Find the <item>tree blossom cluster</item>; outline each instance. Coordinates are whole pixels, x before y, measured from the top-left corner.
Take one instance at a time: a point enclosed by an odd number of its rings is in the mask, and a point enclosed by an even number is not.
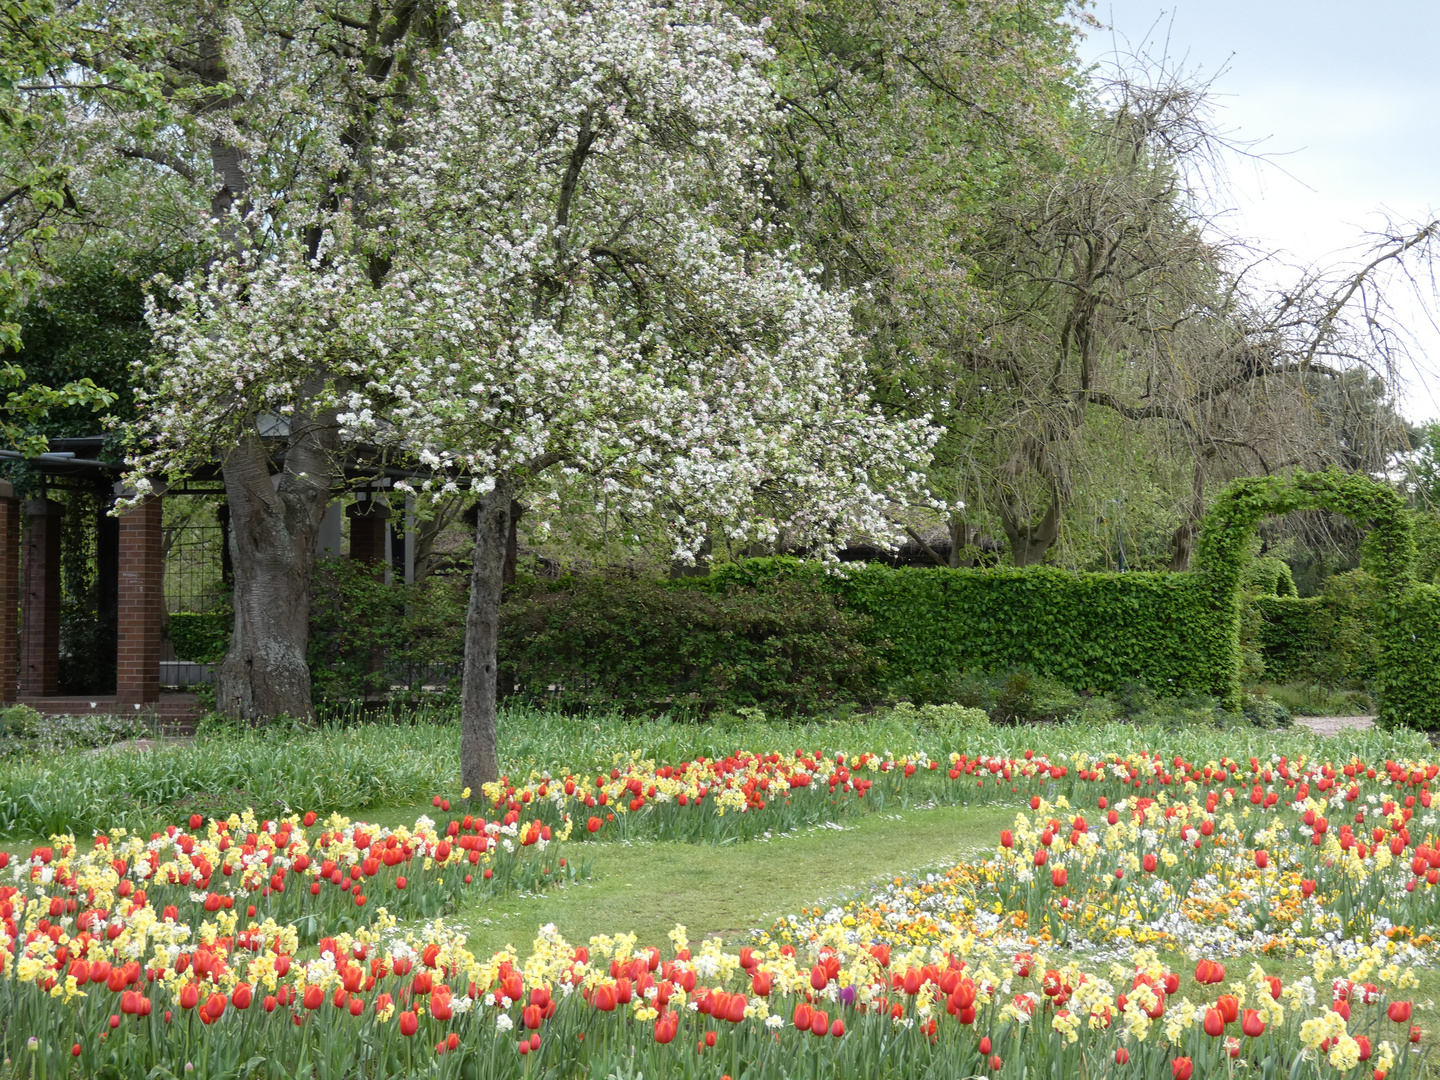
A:
[[[299,249],[231,259],[173,290],[171,309],[151,312],[167,358],[147,400],[152,407],[136,472],[174,471],[199,440],[222,445],[231,416],[286,413],[298,401],[337,405],[346,437],[383,446],[431,467],[433,478],[415,487],[431,494],[505,486],[544,514],[581,499],[604,510],[668,523],[678,559],[693,557],[717,525],[732,537],[822,544],[855,532],[889,536],[894,501],[925,499],[920,477],[935,435],[925,417],[899,422],[884,417],[867,397],[850,320],[851,295],[827,290],[776,241],[761,139],[779,113],[763,67],[771,58],[758,33],[710,4],[609,0],[581,8],[557,2],[507,6],[492,19],[464,26],[424,80],[427,105],[393,127],[376,167],[382,203],[331,215],[331,245],[316,258]]]

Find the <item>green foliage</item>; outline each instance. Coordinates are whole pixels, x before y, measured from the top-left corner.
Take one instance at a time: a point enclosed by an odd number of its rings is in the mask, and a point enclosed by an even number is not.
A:
[[[1240,653],[1243,625],[1240,588],[1245,556],[1256,526],[1263,517],[1319,508],[1344,514],[1368,532],[1362,546],[1362,564],[1373,577],[1377,593],[1373,608],[1373,631],[1379,647],[1374,681],[1379,700],[1380,723],[1390,726],[1406,723],[1428,729],[1440,728],[1440,699],[1417,689],[1433,674],[1418,676],[1410,665],[1440,646],[1440,638],[1428,638],[1432,624],[1423,594],[1414,591],[1415,544],[1412,513],[1396,491],[1365,476],[1331,470],[1286,478],[1270,476],[1236,480],[1221,493],[1204,520],[1194,559],[1199,577],[1210,580],[1213,609]],[[1225,695],[1227,705],[1239,701],[1239,664],[1235,665],[1236,679]]]
[[[1417,549],[1416,570],[1416,577],[1419,582],[1440,586],[1440,509],[1426,512],[1417,512],[1414,519]]]
[[[233,612],[226,608],[214,611],[193,613],[189,612],[170,613],[168,634],[178,660],[198,663],[213,663],[222,660],[228,648],[233,628]]]
[[[1292,714],[1300,716],[1362,716],[1372,714],[1374,707],[1373,700],[1364,691],[1335,689],[1313,682],[1295,682],[1283,684],[1264,686],[1265,693],[1276,702],[1286,707]]]
[[[720,708],[760,705],[784,715],[812,714],[864,696],[875,685],[878,672],[864,617],[844,609],[839,598],[807,577],[774,574],[763,588],[737,586],[725,589],[690,586],[695,579],[674,583],[643,579],[570,578],[558,583],[533,583],[518,590],[504,607],[500,647],[501,672],[522,700],[549,702],[567,709],[602,707],[629,712],[669,711],[702,716]]]
[[[443,684],[453,692],[463,659],[466,595],[464,579],[433,576],[420,585],[384,584],[377,566],[342,558],[317,561],[311,592],[309,661],[316,700],[361,699],[390,694],[396,684],[418,692],[422,686]]]
[[[1434,731],[1440,727],[1440,694],[1437,690],[1437,674],[1440,670],[1440,586],[1418,584],[1396,599],[1383,598],[1380,604],[1391,608],[1382,614],[1382,626],[1392,631],[1379,635],[1378,680],[1382,703],[1380,721],[1387,726],[1407,725],[1421,730]]]
[[[1252,560],[1244,569],[1243,584],[1247,592],[1263,596],[1295,597],[1297,593],[1296,586],[1291,569],[1284,560],[1274,557],[1263,557]]]
[[[1326,617],[1323,599],[1319,597],[1300,598],[1294,597],[1262,596],[1253,598],[1251,607],[1257,614],[1257,647],[1262,657],[1265,677],[1281,681],[1304,680],[1319,680],[1326,667],[1325,660],[1326,651],[1319,628]]]
[[[991,727],[990,719],[985,710],[954,703],[942,704],[926,704],[918,707],[908,702],[901,702],[892,707],[889,714],[894,721],[918,731],[929,730],[950,734],[986,732]]]
[[[0,758],[53,755],[68,751],[100,748],[120,741],[152,734],[147,718],[139,715],[99,713],[76,716],[48,716],[24,705],[12,705],[0,710]]]
[[[1113,690],[1137,681],[1166,694],[1217,693],[1234,671],[1233,646],[1212,616],[1205,582],[1194,575],[1148,572],[1120,574],[1068,572],[1044,567],[998,570],[891,568],[875,565],[828,578],[853,609],[869,617],[876,647],[891,680],[926,672],[1021,670],[1055,679],[1074,689]]]
[[[1261,617],[1260,643],[1267,678],[1283,681],[1309,681],[1330,687],[1362,687],[1371,685],[1377,677],[1380,645],[1376,630],[1381,595],[1375,578],[1361,569],[1329,578],[1323,595],[1311,598],[1259,597],[1253,601]]]

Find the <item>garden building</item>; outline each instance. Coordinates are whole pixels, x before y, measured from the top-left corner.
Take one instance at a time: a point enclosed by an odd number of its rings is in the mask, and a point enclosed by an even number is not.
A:
[[[172,721],[197,714],[197,697],[178,688],[210,682],[214,668],[177,656],[167,629],[187,617],[223,612],[230,587],[227,508],[218,464],[116,516],[113,509],[122,490],[120,466],[103,459],[104,436],[51,439],[48,453],[23,461],[14,452],[0,452],[0,457],[21,462],[13,481],[0,479],[0,694],[5,702],[22,702],[48,713],[80,714],[140,708]],[[386,576],[413,578],[414,532],[392,515],[386,490],[401,473],[349,461],[344,469],[345,487],[334,492],[317,540],[317,554],[347,557],[383,566]]]

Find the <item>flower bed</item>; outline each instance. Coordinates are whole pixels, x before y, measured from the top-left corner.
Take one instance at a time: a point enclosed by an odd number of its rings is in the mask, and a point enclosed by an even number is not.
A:
[[[268,921],[244,936],[202,931],[198,940],[162,920],[134,925],[115,940],[74,938],[69,956],[45,935],[24,947],[14,975],[0,982],[6,1049],[23,1075],[145,1076],[236,1076],[457,1077],[659,1075],[1014,1076],[1084,1071],[1091,1075],[1200,1077],[1227,1073],[1232,1059],[1255,1065],[1259,1075],[1345,1075],[1362,1062],[1381,1078],[1416,1076],[1420,1060],[1404,1049],[1420,1036],[1404,989],[1413,977],[1366,949],[1335,977],[1333,959],[1317,955],[1313,973],[1285,981],[1257,966],[1228,981],[1223,965],[1203,960],[1193,975],[1211,996],[1197,1004],[1178,994],[1181,977],[1144,949],[1101,974],[1045,952],[1010,954],[968,934],[903,951],[881,944],[859,947],[837,932],[799,949],[786,945],[726,952],[712,939],[693,952],[678,927],[668,957],[627,937],[593,939],[589,948],[573,948],[547,927],[526,960],[504,953],[479,961],[439,922],[404,933],[382,918],[368,928],[322,940],[314,959],[300,959],[293,930]],[[1366,981],[1378,970],[1394,990]]]
[[[21,930],[46,933],[63,928],[115,941],[140,922],[151,918],[193,938],[209,920],[226,933],[265,920],[293,929],[299,940],[311,944],[324,935],[361,928],[378,918],[435,918],[466,894],[538,891],[579,873],[558,851],[569,834],[568,820],[555,827],[512,811],[496,822],[465,815],[440,826],[424,815],[412,827],[386,828],[334,816],[320,823],[314,813],[261,822],[249,812],[206,823],[199,815],[145,839],[121,831],[95,837],[91,850],[79,851],[73,836],[58,836],[11,867],[12,883],[0,885],[0,931],[14,939]],[[12,862],[8,854],[0,851],[0,872]],[[449,809],[449,801],[436,798],[437,808]]]
[[[1281,954],[1327,941],[1400,945],[1417,961],[1433,952],[1432,934],[1440,920],[1440,854],[1428,786],[1435,767],[1387,762],[1378,769],[1355,760],[1344,764],[1222,761],[1180,787],[1167,769],[1157,795],[1131,795],[1139,778],[1135,762],[1112,759],[1080,762],[1072,790],[1090,802],[1085,810],[1058,794],[1053,802],[1037,794],[1000,838],[995,854],[913,882],[897,882],[868,898],[785,921],[777,931],[787,940],[816,934],[818,926],[839,921],[859,938],[928,943],[960,928],[1023,946],[1037,941],[1067,943],[1089,953],[1116,942],[1199,948],[1218,957],[1250,952]]]
[[[390,831],[337,820],[191,822],[147,841],[112,834],[81,854],[68,837],[13,864],[0,904],[0,1043],[17,1075],[398,1077],[653,1076],[1166,1076],[1179,1080],[1250,1070],[1259,1077],[1420,1076],[1415,967],[1430,960],[1440,876],[1427,762],[1188,761],[1149,754],[1048,760],[1043,756],[842,759],[801,752],[792,759],[757,754],[671,766],[628,760],[600,777],[539,776],[484,792],[500,822],[463,818]],[[547,927],[528,956],[473,957],[462,935],[431,916],[465,889],[533,888],[574,871],[557,857],[570,821],[616,814],[596,830],[722,840],[738,819],[772,826],[905,797],[1020,802],[1026,807],[992,853],[944,873],[898,881],[851,905],[789,919],[734,953],[710,939],[693,950],[679,927],[664,950],[616,935],[576,948]],[[1192,953],[1184,971],[1171,969],[1174,946]]]

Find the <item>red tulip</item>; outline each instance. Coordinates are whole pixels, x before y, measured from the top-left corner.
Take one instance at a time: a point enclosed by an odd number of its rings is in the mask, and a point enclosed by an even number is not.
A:
[[[1255,866],[1260,869],[1264,869],[1268,867],[1269,860],[1267,851],[1263,850],[1257,850],[1254,855]]]
[[[1205,1010],[1203,1028],[1206,1034],[1212,1037],[1219,1037],[1224,1033],[1225,1023],[1222,1015],[1217,1008],[1212,1007]]]
[[[1411,1001],[1393,1001],[1388,1005],[1387,1014],[1390,1020],[1398,1024],[1408,1023],[1412,1013]]]
[[[1143,858],[1142,863],[1143,869],[1147,872],[1153,872],[1157,869],[1158,861],[1156,855],[1152,853],[1147,853]]]
[[[823,990],[830,981],[823,964],[817,964],[812,967],[810,978],[810,983],[813,989],[817,991]]]
[[[1252,1009],[1247,1009],[1240,1021],[1240,1030],[1245,1032],[1251,1038],[1260,1038],[1264,1033],[1264,1021],[1260,1019],[1260,1014]]]
[[[303,1004],[306,1009],[312,1011],[320,1007],[324,999],[324,991],[319,985],[308,985],[305,989],[303,996]]]
[[[826,1012],[822,1010],[814,1010],[811,1017],[810,1031],[817,1036],[823,1036],[829,1033],[830,1025],[830,1021]]]
[[[418,1018],[415,1012],[407,1010],[400,1014],[399,1023],[399,1028],[402,1035],[406,1037],[411,1037],[415,1035],[418,1029]]]
[[[1067,870],[1063,867],[1057,867],[1052,870],[1052,885],[1056,888],[1062,888],[1066,886],[1068,879]]]
[[[1199,962],[1195,970],[1195,980],[1203,985],[1209,985],[1224,981],[1225,975],[1225,969],[1223,965],[1211,960],[1206,959]]]
[[[1192,1060],[1188,1057],[1181,1057],[1172,1060],[1171,1064],[1173,1080],[1190,1080],[1193,1073],[1193,1065]]]
[[[1239,1010],[1239,1000],[1232,995],[1225,994],[1219,997],[1216,1002],[1216,1008],[1220,1011],[1222,1018],[1226,1024],[1234,1022],[1237,1018]]]
[[[1116,1063],[1120,1065],[1128,1064],[1130,1060],[1130,1056],[1128,1051],[1125,1047],[1121,1047],[1116,1050],[1115,1059]]]

